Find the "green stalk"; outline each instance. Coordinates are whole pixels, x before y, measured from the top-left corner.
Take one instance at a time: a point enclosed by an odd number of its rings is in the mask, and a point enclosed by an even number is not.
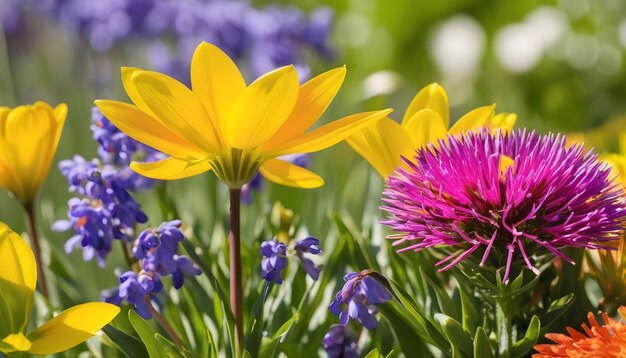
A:
[[[41,293],[47,300],[49,296],[48,286],[42,259],[40,242],[36,222],[36,218],[32,204],[24,204],[23,206],[25,214],[25,219],[29,236],[36,261]]]
[[[513,330],[509,302],[505,294],[502,293],[495,298],[496,333],[498,338],[498,349],[499,357],[507,358],[510,357],[511,349],[513,345],[512,328]]]

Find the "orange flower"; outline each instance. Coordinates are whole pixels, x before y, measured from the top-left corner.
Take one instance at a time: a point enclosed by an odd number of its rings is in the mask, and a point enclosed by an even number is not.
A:
[[[546,337],[557,344],[539,344],[533,348],[540,353],[533,354],[532,358],[557,357],[576,357],[613,358],[626,357],[626,324],[609,317],[607,313],[601,313],[605,325],[600,325],[591,311],[588,315],[590,327],[584,323],[581,325],[585,333],[581,333],[567,326],[567,330],[570,335],[552,333],[546,334]],[[618,311],[623,321],[626,321],[626,306],[621,306]]]

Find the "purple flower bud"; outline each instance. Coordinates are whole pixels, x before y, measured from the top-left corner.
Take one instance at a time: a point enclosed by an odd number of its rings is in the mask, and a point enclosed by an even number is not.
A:
[[[357,320],[362,325],[371,330],[377,327],[377,322],[374,315],[378,312],[374,305],[384,303],[394,298],[391,294],[379,280],[384,279],[381,275],[370,270],[365,270],[360,273],[352,272],[345,275],[344,278],[345,283],[341,291],[338,292],[334,301],[330,304],[329,309],[332,313],[339,316],[340,324],[344,326],[348,323],[350,318]]]

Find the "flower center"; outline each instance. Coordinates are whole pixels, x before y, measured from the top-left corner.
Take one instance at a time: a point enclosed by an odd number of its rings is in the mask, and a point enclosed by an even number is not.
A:
[[[258,155],[254,152],[235,148],[231,148],[222,155],[209,160],[213,170],[217,177],[231,188],[239,188],[250,181],[257,172],[261,164]]]

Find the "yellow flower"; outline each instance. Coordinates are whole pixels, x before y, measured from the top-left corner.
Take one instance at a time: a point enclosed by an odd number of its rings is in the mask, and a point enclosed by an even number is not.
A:
[[[372,125],[365,128],[349,137],[346,142],[363,157],[385,178],[403,164],[401,157],[412,158],[416,149],[443,138],[450,134],[458,134],[483,127],[499,128],[505,131],[510,131],[516,122],[517,116],[513,114],[502,113],[494,116],[495,105],[480,107],[469,112],[462,117],[450,128],[450,120],[448,98],[443,88],[436,83],[432,83],[421,90],[413,99],[406,111],[401,124],[389,118],[385,118]]]
[[[34,295],[37,278],[35,259],[31,250],[22,238],[3,223],[0,224],[0,352],[4,353],[19,352],[27,352],[33,354],[52,354],[66,350],[81,343],[92,336],[105,325],[111,321],[120,311],[119,307],[107,303],[93,302],[74,306],[48,321],[29,334],[25,334],[34,299]]]
[[[134,105],[108,100],[99,100],[95,103],[112,123],[131,137],[167,154],[169,158],[153,163],[131,163],[131,169],[146,177],[168,180],[180,179],[213,170],[220,180],[232,188],[239,188],[253,177],[258,170],[268,180],[287,186],[310,188],[321,186],[324,180],[315,173],[277,158],[285,154],[315,152],[336,144],[354,132],[389,114],[391,110],[355,114],[307,132],[324,112],[336,94],[343,81],[346,70],[342,67],[325,72],[300,86],[294,66],[286,66],[267,73],[247,86],[241,74],[231,59],[217,47],[204,42],[196,48],[191,64],[191,89],[172,78],[159,73],[132,68],[122,68],[122,80],[126,91]]]
[[[0,107],[0,186],[11,193],[25,204],[31,204],[37,192],[47,175],[59,141],[67,113],[67,104],[61,104],[54,108],[43,102],[37,102],[32,105],[23,105],[12,109],[8,107]]]

